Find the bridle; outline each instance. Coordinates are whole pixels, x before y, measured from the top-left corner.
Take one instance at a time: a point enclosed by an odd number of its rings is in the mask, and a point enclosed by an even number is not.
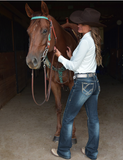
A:
[[[31,20],[38,19],[45,19],[49,21],[50,23],[50,28],[47,42],[47,46],[46,46],[44,51],[43,54],[41,61],[42,62],[44,63],[43,68],[44,66],[44,73],[45,89],[45,100],[40,104],[36,102],[34,94],[34,71],[32,68],[32,96],[35,103],[40,106],[44,104],[44,102],[49,100],[51,88],[51,83],[52,73],[52,69],[54,57],[54,53],[53,55],[51,64],[50,73],[49,79],[48,92],[47,90],[46,75],[46,64],[45,60],[48,52],[49,50],[51,38],[52,30],[55,38],[55,44],[57,40],[57,39],[53,24],[51,19],[47,17],[43,16],[35,16],[31,18]]]
[[[38,19],[45,19],[49,21],[50,23],[50,28],[47,42],[47,46],[46,46],[44,51],[43,54],[41,62],[44,61],[47,55],[50,45],[51,38],[52,30],[55,37],[55,42],[56,44],[57,37],[55,32],[54,27],[52,23],[52,20],[50,18],[43,16],[34,16],[36,17],[32,17],[31,20]]]

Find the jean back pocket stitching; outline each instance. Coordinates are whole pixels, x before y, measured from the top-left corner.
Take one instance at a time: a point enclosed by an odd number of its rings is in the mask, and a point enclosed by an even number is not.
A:
[[[85,90],[85,95],[89,95],[93,92],[90,91],[93,91],[94,87],[94,83],[82,83],[82,94],[83,92],[84,94],[83,90],[84,92]],[[89,85],[93,85],[93,88],[88,91],[86,91],[86,89]],[[84,86],[85,84],[85,88]]]

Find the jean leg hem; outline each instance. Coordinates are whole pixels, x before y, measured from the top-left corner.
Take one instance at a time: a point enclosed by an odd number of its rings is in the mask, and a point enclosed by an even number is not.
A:
[[[94,156],[88,156],[86,147],[85,150],[85,154],[88,158],[92,160],[96,160],[97,158],[98,157],[94,158],[91,158]]]
[[[61,157],[65,159],[71,159],[71,155],[70,157],[66,157],[60,154],[59,153],[57,150],[57,154]]]
[[[85,154],[90,160],[97,160],[97,158],[91,158],[89,157]]]

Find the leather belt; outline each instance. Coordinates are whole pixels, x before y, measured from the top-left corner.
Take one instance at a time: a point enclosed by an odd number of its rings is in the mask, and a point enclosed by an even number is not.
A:
[[[73,77],[73,79],[79,78],[83,78],[92,77],[96,74],[94,73],[81,73],[79,74],[75,74]]]

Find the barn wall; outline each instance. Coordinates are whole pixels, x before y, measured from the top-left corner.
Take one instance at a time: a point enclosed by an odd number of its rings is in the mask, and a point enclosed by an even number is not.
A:
[[[16,91],[16,80],[15,69],[15,65],[14,52],[1,52],[0,55],[0,107],[1,107],[14,96],[15,96],[17,92]]]
[[[25,29],[17,22],[15,20],[13,25],[14,31],[14,44],[15,56],[16,62],[15,60],[16,72],[17,88],[17,93],[21,92],[25,87],[27,82],[27,71],[26,58],[27,50],[28,44],[27,46],[28,40],[28,36]]]
[[[108,73],[113,77],[117,79],[122,81],[123,79],[123,24],[119,26],[117,25],[111,29],[109,31],[105,32],[104,37],[105,37],[104,42],[106,50],[107,48],[106,54],[107,54],[106,56],[111,58],[109,58],[108,69]]]
[[[27,71],[26,60],[25,62],[27,52],[28,44],[28,37],[26,32],[26,28],[23,24],[20,18],[14,14],[9,10],[5,7],[0,4],[0,108],[13,97],[18,93],[22,91],[25,87],[27,83]]]
[[[16,91],[16,82],[15,65],[15,59],[13,50],[12,37],[11,19],[1,14],[0,15],[0,49],[0,108],[3,105],[14,96],[15,96],[17,92]]]

